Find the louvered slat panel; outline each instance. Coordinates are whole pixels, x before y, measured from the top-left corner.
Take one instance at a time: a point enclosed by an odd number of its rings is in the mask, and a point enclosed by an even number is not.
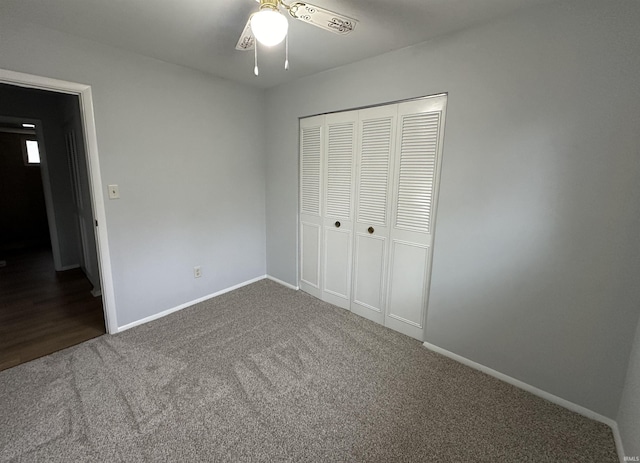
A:
[[[301,207],[301,212],[320,216],[320,172],[321,132],[321,127],[302,128],[302,144]]]
[[[332,218],[342,218],[349,219],[351,216],[351,195],[354,137],[354,123],[345,123],[343,124],[330,125],[328,129],[328,143],[326,209],[326,216]]]
[[[433,192],[436,170],[438,136],[441,112],[433,112],[404,116],[402,123],[402,134],[400,152],[400,166],[395,227],[398,228],[429,233],[431,228],[433,201]]]
[[[389,177],[389,165],[391,146],[391,118],[364,121],[362,125],[359,195],[358,204],[358,221],[373,225],[386,225],[387,199],[387,192]]]

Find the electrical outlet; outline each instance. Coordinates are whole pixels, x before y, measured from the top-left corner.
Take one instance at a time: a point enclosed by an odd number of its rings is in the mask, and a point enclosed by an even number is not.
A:
[[[202,275],[201,267],[199,266],[195,266],[194,269],[194,278],[200,278]]]

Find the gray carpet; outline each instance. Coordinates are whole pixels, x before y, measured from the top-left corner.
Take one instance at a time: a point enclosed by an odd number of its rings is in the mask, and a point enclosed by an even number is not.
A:
[[[107,335],[0,373],[0,460],[22,462],[264,461],[479,462],[617,462],[611,429],[422,348],[421,343],[306,295],[264,280],[156,321],[113,336]]]

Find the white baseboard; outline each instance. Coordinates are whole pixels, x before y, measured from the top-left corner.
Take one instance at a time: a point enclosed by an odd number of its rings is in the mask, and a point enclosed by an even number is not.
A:
[[[63,266],[59,269],[56,269],[58,272],[71,270],[75,269],[80,268],[80,265],[78,264],[72,264],[74,265]]]
[[[294,290],[299,290],[299,287],[297,286],[292,285],[288,283],[276,278],[269,275],[267,275],[264,277],[279,284]]]
[[[621,437],[617,422],[614,422],[614,424],[609,426],[612,428],[614,439],[620,462],[621,463],[627,463],[624,459],[625,454],[623,442]]]
[[[620,461],[623,462],[624,451],[621,438],[616,421],[572,402],[566,400],[514,378],[466,358],[442,348],[424,341],[423,346],[428,349],[445,356],[465,365],[480,371],[535,395],[586,417],[605,424],[609,426],[612,430],[616,447]]]
[[[119,327],[118,328],[117,333],[122,332],[132,328],[166,316],[170,314],[223,294],[264,279],[267,276],[263,275],[258,277],[257,277],[227,288],[180,305],[150,316]]]

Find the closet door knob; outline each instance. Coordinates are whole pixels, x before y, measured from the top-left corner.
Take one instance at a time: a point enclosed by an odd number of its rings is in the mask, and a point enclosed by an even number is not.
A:
[[[338,228],[341,226],[341,223],[338,221],[335,222],[335,227]]]
[[[374,228],[370,226],[368,229],[369,234],[373,234],[375,230],[374,229]]]

